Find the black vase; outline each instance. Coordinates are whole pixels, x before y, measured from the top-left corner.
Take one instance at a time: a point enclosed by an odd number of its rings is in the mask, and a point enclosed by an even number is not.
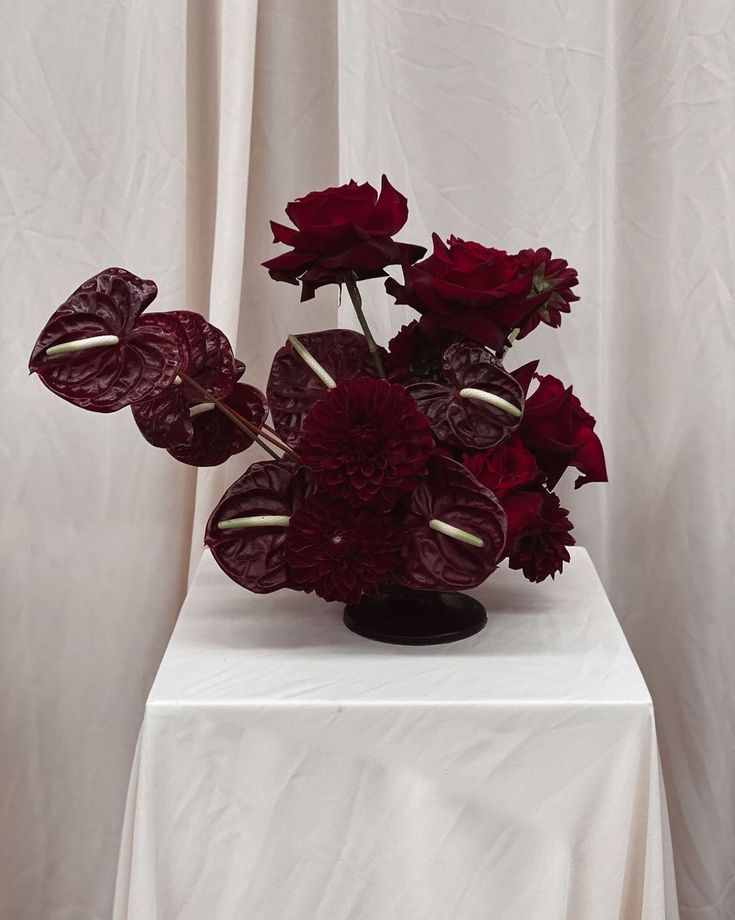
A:
[[[486,610],[478,600],[457,592],[429,592],[391,585],[382,588],[376,596],[362,598],[359,602],[345,606],[343,618],[345,625],[352,631],[366,638],[388,643],[404,645],[431,645],[448,643],[474,635],[484,628],[487,622]]]

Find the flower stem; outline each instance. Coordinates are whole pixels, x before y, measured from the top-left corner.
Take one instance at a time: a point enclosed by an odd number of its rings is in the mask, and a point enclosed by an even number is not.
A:
[[[377,346],[370,330],[363,312],[361,295],[358,289],[356,275],[352,272],[344,274],[344,280],[356,314],[366,339],[371,357],[375,366],[378,377],[384,379],[385,373]]]
[[[281,459],[264,441],[270,442],[296,459],[299,459],[297,454],[289,448],[248,421],[210,393],[187,374],[181,373],[181,378],[201,395],[207,402],[211,402],[241,430],[245,433],[275,459]]]

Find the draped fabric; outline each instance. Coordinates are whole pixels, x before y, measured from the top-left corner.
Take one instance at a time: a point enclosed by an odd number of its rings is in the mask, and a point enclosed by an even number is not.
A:
[[[268,226],[291,197],[351,178],[378,182],[383,171],[409,199],[412,215],[400,239],[425,243],[432,229],[508,249],[544,245],[579,269],[581,299],[559,331],[542,329],[514,348],[510,365],[541,355],[543,369],[574,385],[606,445],[611,483],[565,493],[580,542],[590,548],[653,696],[668,792],[682,920],[728,920],[735,917],[735,641],[731,459],[735,451],[732,185],[735,175],[735,16],[728,0],[582,2],[442,0],[259,0],[123,0],[114,4],[0,0],[3,28],[0,77],[0,287],[2,383],[0,457],[3,489],[0,672],[0,916],[9,920],[108,920],[126,783],[145,696],[186,589],[190,560],[199,558],[203,521],[224,487],[257,455],[254,450],[206,473],[181,466],[140,439],[130,413],[91,416],[53,397],[26,370],[27,355],[48,314],[84,279],[105,266],[120,265],[159,283],[158,309],[199,309],[232,338],[254,384],[264,387],[271,356],[289,333],[354,324],[347,301],[328,288],[302,306],[295,288],[270,281],[259,263],[274,253]],[[366,310],[381,341],[408,319],[375,281],[364,284]]]

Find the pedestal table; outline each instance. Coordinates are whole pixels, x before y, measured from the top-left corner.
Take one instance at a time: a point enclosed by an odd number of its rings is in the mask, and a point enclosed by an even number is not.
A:
[[[577,547],[564,575],[536,586],[504,567],[473,593],[488,607],[489,625],[477,636],[444,647],[396,647],[357,637],[342,626],[340,606],[287,590],[263,597],[249,594],[227,579],[207,553],[202,560],[148,699],[130,785],[116,896],[115,920],[672,920],[676,918],[670,848],[651,699],[587,553]]]

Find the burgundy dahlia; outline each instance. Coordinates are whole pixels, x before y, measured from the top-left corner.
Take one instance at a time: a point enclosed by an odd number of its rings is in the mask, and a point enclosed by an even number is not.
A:
[[[509,564],[512,569],[521,569],[525,577],[532,582],[539,582],[562,571],[564,562],[570,562],[570,557],[567,547],[576,543],[570,532],[573,528],[566,509],[562,508],[557,495],[544,489],[538,493],[514,493],[510,498],[518,499],[523,496],[539,497],[535,519],[526,522],[525,527],[508,548]],[[509,525],[514,515],[508,510]]]
[[[277,433],[289,447],[296,448],[300,441],[304,419],[314,404],[327,393],[327,386],[297,352],[289,340],[274,356],[266,391],[270,413]],[[346,328],[299,334],[295,337],[336,382],[375,374],[374,365],[364,335]],[[384,355],[384,349],[380,348],[380,353]]]
[[[324,495],[317,495],[304,502],[291,519],[286,536],[285,549],[290,586],[308,593],[313,592],[328,601],[355,603],[364,595],[376,594],[381,584],[389,582],[400,560],[398,525],[390,514],[367,507],[355,510]]]
[[[385,266],[412,262],[424,255],[425,247],[395,242],[392,237],[406,224],[408,210],[406,198],[394,189],[383,175],[380,194],[368,183],[358,184],[353,180],[342,186],[313,192],[288,204],[285,211],[295,226],[289,227],[271,221],[275,241],[292,247],[292,249],[263,263],[273,279],[302,285],[302,301],[313,298],[316,288],[331,283],[341,283],[347,273],[354,273],[358,280],[385,276]]]
[[[396,335],[389,341],[387,354],[384,358],[384,363],[387,374],[391,381],[406,384],[429,380],[435,381],[439,379],[442,369],[442,359],[444,351],[457,337],[451,333],[422,326],[417,320],[402,327]]]
[[[373,378],[363,377],[342,382],[314,405],[304,422],[303,437],[299,450],[304,463],[314,470],[320,487],[332,497],[345,500],[354,508],[369,502],[376,508],[387,509],[393,507],[400,497],[413,488],[424,471],[433,446],[429,423],[402,386]]]

